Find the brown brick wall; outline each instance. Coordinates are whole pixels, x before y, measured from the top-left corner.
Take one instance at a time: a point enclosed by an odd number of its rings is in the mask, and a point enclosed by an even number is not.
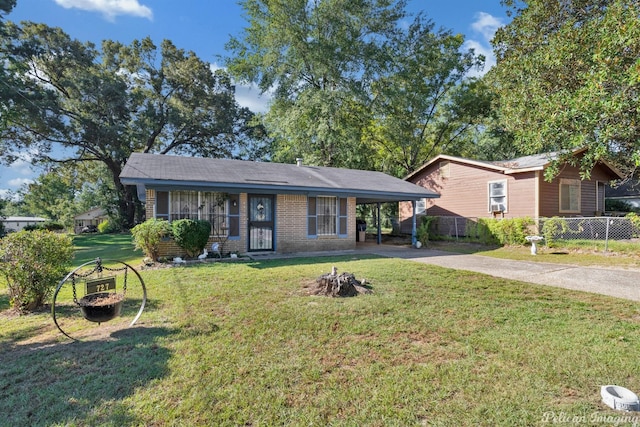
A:
[[[355,229],[356,207],[355,198],[348,198],[347,208],[348,212],[347,225],[348,237],[328,236],[320,236],[312,238],[307,237],[307,195],[278,195],[276,204],[277,208],[276,217],[276,252],[285,253],[355,249]]]
[[[276,214],[275,219],[276,237],[276,252],[281,253],[355,249],[355,230],[356,207],[355,198],[348,198],[348,214],[347,225],[348,237],[328,236],[320,236],[316,238],[307,238],[307,197],[303,195],[278,195],[276,199]],[[243,253],[247,251],[248,234],[247,225],[248,195],[243,192],[240,196],[240,237],[233,240],[229,239],[223,242],[222,250],[224,254],[235,252]],[[178,256],[185,257],[184,251],[176,245],[175,241],[169,239],[160,244],[160,256],[171,258]],[[155,190],[147,190],[146,210],[147,218],[153,218],[155,199]],[[212,236],[209,241],[207,248],[209,249],[216,238]]]

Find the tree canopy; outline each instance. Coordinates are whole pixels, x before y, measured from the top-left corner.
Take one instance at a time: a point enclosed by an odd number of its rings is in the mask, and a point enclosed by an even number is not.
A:
[[[497,66],[490,71],[487,77],[499,94],[500,119],[507,131],[512,132],[515,143],[530,153],[549,151],[571,151],[577,148],[587,148],[581,165],[583,174],[587,177],[595,161],[603,159],[613,160],[630,175],[640,163],[640,127],[638,98],[640,82],[640,2],[625,0],[570,0],[566,1],[526,0],[503,0],[513,17],[512,22],[498,30],[493,42],[497,58]]]
[[[411,172],[439,153],[460,154],[464,151],[464,135],[472,126],[488,116],[491,110],[491,96],[481,81],[467,77],[470,71],[484,65],[484,58],[476,56],[473,51],[463,51],[464,36],[445,30],[436,30],[433,21],[426,21],[419,15],[407,29],[400,32],[386,43],[387,59],[383,73],[371,84],[371,123],[366,136],[386,170],[400,176]]]
[[[0,157],[4,163],[11,163],[19,150],[29,150],[36,162],[70,163],[75,162],[96,162],[104,165],[112,180],[119,217],[124,227],[133,226],[135,211],[138,206],[136,191],[121,184],[119,175],[124,164],[132,152],[179,153],[215,157],[232,157],[263,136],[259,127],[251,126],[252,113],[238,106],[230,78],[222,71],[212,72],[210,65],[202,61],[192,52],[186,52],[165,39],[159,48],[149,38],[134,41],[128,46],[112,41],[104,41],[100,51],[92,44],[72,39],[61,29],[28,22],[18,25],[8,22],[5,27],[7,35],[0,43],[0,61],[9,64],[9,93],[2,93],[2,107],[14,112],[8,118],[0,143]]]
[[[480,93],[480,87],[465,79],[466,73],[484,61],[470,52],[461,52],[463,37],[447,31],[435,31],[433,23],[420,15],[412,19],[407,13],[405,0],[306,0],[284,1],[246,0],[240,2],[248,16],[248,26],[240,36],[231,38],[227,46],[232,55],[225,60],[233,76],[243,81],[256,83],[263,92],[273,91],[274,101],[264,120],[275,141],[274,156],[275,160],[288,161],[300,156],[312,164],[385,170],[396,175],[402,175],[413,170],[456,139],[489,105]]]

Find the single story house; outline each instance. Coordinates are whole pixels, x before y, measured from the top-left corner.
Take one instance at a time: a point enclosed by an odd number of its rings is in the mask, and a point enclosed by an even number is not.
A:
[[[184,218],[208,220],[212,225],[211,242],[222,242],[223,253],[232,252],[270,251],[280,253],[354,249],[356,245],[356,205],[406,201],[414,202],[439,196],[435,192],[406,181],[379,172],[303,165],[301,160],[294,164],[134,153],[129,158],[120,176],[124,185],[138,185],[138,194],[143,194],[146,208],[146,218],[173,220]],[[163,256],[181,255],[174,242],[167,242],[161,249]]]
[[[4,227],[7,232],[15,232],[23,230],[27,226],[41,224],[48,221],[48,219],[40,217],[14,216],[3,217],[5,218],[0,217],[1,222],[3,223]]]
[[[598,162],[593,169],[589,180],[581,179],[578,167],[567,164],[562,165],[559,174],[550,183],[544,179],[545,171],[557,157],[559,153],[546,153],[497,162],[480,161],[445,155],[438,155],[404,179],[441,195],[439,199],[426,199],[418,204],[418,215],[438,216],[447,216],[473,218],[488,217],[512,218],[517,217],[539,218],[557,216],[593,216],[602,214],[605,209],[605,189],[608,182],[622,178],[620,172],[605,162]],[[411,206],[401,202],[400,215],[403,232],[410,228]],[[585,150],[578,150],[572,154],[579,157]]]
[[[108,219],[106,213],[103,208],[96,207],[80,214],[74,217],[74,232],[77,234],[81,233],[84,227],[91,226],[97,226],[104,221]]]

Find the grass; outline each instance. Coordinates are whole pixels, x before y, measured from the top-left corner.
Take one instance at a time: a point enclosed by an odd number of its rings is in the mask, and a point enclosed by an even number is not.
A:
[[[113,259],[125,262],[137,262],[143,258],[142,252],[133,250],[132,237],[130,233],[122,233],[120,234],[82,234],[73,236],[73,242],[76,249],[73,265],[77,266],[89,261],[93,260],[97,257],[104,259]]]
[[[48,312],[19,317],[2,316],[0,334],[0,410],[7,425],[59,426],[130,425],[267,425],[404,426],[409,425],[526,426],[543,424],[553,413],[569,420],[624,416],[600,403],[599,385],[618,384],[639,392],[640,382],[636,361],[640,358],[640,315],[637,303],[602,296],[533,285],[395,259],[350,256],[210,264],[142,271],[150,301],[138,324],[129,329],[117,323],[90,324],[65,309],[61,314],[68,327],[84,337],[82,342],[69,342],[55,327]],[[370,281],[374,294],[342,299],[307,296],[303,286],[335,266]],[[129,296],[137,303],[141,294],[131,282]]]

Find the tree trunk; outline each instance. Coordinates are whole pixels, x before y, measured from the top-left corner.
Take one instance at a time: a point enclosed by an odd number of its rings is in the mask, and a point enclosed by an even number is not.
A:
[[[365,286],[363,282],[358,281],[352,273],[348,273],[346,272],[339,275],[338,276],[336,267],[333,267],[332,272],[322,275],[317,279],[315,288],[311,290],[311,294],[316,295],[320,295],[334,297],[349,297],[356,296],[360,294],[368,294],[372,293],[371,289]]]

